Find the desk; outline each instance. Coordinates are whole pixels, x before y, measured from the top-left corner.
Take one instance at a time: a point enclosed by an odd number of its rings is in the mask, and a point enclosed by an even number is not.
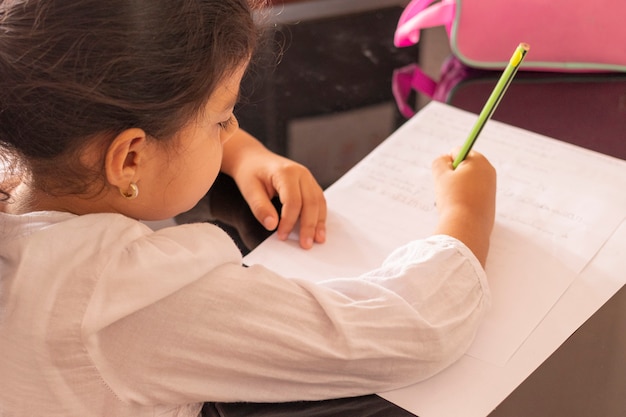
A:
[[[240,124],[273,150],[297,160],[310,167],[323,186],[328,186],[406,120],[397,109],[391,89],[391,77],[393,70],[418,61],[425,68],[438,68],[441,62],[428,62],[429,56],[446,56],[445,45],[427,45],[399,50],[390,43],[402,7],[388,5],[380,8],[300,21],[296,24],[281,23],[270,36],[242,87],[243,103],[236,109]],[[491,413],[489,417],[556,417],[622,417],[626,414],[626,288],[623,287]],[[493,117],[505,122],[622,158],[626,160],[626,74],[582,76],[520,73]],[[206,415],[226,417],[254,416],[278,417],[287,416],[409,417],[413,415],[375,395],[316,402],[276,404],[206,404]],[[214,188],[221,199],[206,198],[194,210],[179,217],[179,222],[205,220],[215,221],[231,233],[245,254],[269,235],[255,221],[229,178],[220,176]],[[487,94],[499,74],[475,72],[447,98],[451,104],[477,113],[484,102],[480,94]],[[410,97],[412,102],[423,103],[424,97]],[[279,61],[275,58],[280,44],[283,51]]]

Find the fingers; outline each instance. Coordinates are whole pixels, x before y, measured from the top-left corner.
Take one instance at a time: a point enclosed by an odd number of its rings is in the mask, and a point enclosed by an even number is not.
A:
[[[251,209],[256,219],[268,230],[276,230],[279,239],[286,240],[298,224],[299,243],[302,248],[309,249],[316,243],[323,243],[326,239],[326,225],[327,209],[323,191],[308,170],[296,164],[283,167],[274,174],[269,176],[264,181],[258,178],[254,181],[241,184],[240,189]],[[280,218],[271,200],[277,193],[282,206]]]
[[[432,164],[432,170],[435,175],[439,175],[444,173],[447,171],[454,171],[453,162],[460,148],[457,148],[448,154],[444,154],[435,159]],[[457,170],[460,168],[464,168],[468,165],[481,164],[479,165],[489,164],[485,156],[478,152],[474,151],[470,151],[464,160],[457,166]]]
[[[267,190],[265,186],[260,181],[256,181],[251,183],[249,182],[244,186],[240,186],[240,190],[255,217],[264,227],[266,229],[271,231],[277,228],[279,221],[278,213],[271,200],[272,196],[272,192]]]
[[[438,157],[433,161],[432,166],[432,171],[435,177],[437,177],[448,171],[454,170],[452,165],[454,159],[452,154],[445,154]]]
[[[302,248],[307,249],[311,248],[314,243],[323,243],[326,238],[326,223],[327,209],[322,189],[311,176],[306,175],[298,177],[285,176],[282,184],[277,184],[277,189],[282,206],[281,217],[277,232],[279,238],[285,241],[299,221],[299,243]]]

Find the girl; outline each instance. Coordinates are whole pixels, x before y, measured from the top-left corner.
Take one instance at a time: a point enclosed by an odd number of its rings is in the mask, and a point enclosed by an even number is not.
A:
[[[484,268],[494,215],[495,170],[476,152],[453,171],[451,154],[438,158],[433,165],[440,219],[433,237],[408,243],[391,254],[381,267],[357,278],[338,278],[318,284],[278,275],[260,266],[243,268],[240,252],[224,232],[209,224],[182,225],[153,232],[138,220],[167,219],[191,208],[208,190],[220,170],[233,177],[258,220],[284,239],[300,219],[300,244],[304,249],[325,241],[326,207],[321,189],[305,168],[270,152],[238,127],[233,108],[257,35],[247,0],[3,0],[0,4],[0,151],[5,164],[0,219],[0,410],[1,416],[197,416],[206,401],[289,401],[351,396],[388,390],[424,379],[454,362],[469,345],[489,300]],[[276,193],[283,204],[280,219],[270,200]]]

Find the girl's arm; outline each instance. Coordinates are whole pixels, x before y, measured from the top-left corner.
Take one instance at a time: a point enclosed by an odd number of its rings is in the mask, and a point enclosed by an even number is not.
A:
[[[322,189],[307,168],[302,165],[271,152],[247,132],[240,129],[225,144],[221,171],[233,178],[258,221],[268,230],[276,229],[279,239],[286,239],[298,220],[300,220],[300,245],[308,250],[315,243],[323,243],[325,238],[326,204]],[[270,200],[277,195],[282,205],[280,217]]]

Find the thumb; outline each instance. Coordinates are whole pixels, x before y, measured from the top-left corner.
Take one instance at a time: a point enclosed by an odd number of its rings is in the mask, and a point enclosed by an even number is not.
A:
[[[277,228],[279,220],[279,215],[264,187],[260,183],[246,187],[242,187],[240,188],[242,195],[248,204],[255,218],[268,230],[273,230]]]
[[[443,154],[435,159],[432,164],[432,171],[434,176],[437,177],[443,174],[444,172],[452,170],[453,156],[450,154]]]

